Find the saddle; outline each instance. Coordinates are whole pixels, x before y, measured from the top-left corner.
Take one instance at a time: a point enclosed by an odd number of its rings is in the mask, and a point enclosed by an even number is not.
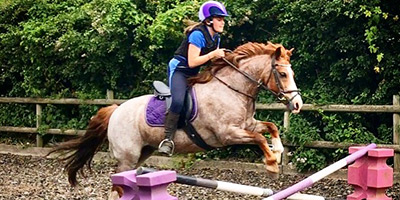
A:
[[[167,85],[160,81],[154,81],[153,84],[154,92],[154,96],[150,99],[146,108],[146,122],[151,126],[156,126],[160,127],[164,126],[165,116],[171,105],[172,99],[170,90]],[[198,146],[206,150],[210,150],[214,148],[205,143],[201,137],[191,123],[197,116],[197,101],[195,91],[192,87],[186,91],[184,107],[180,114],[180,118],[178,122],[178,128],[184,130],[184,131],[192,141],[194,143]]]
[[[150,126],[157,127],[164,127],[165,116],[171,105],[172,100],[170,90],[167,85],[160,81],[154,81],[153,84],[154,92],[154,96],[150,100],[147,105],[146,110],[146,121]],[[197,102],[195,93],[194,89],[190,89],[186,92],[184,106],[182,111],[180,114],[180,118],[178,122],[178,128],[184,127],[187,123],[192,121],[196,118],[197,114]]]

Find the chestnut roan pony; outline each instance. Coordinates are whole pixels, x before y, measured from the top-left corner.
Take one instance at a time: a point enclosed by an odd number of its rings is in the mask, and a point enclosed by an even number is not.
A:
[[[294,80],[294,75],[290,62],[291,50],[287,50],[281,44],[246,43],[240,46],[232,52],[226,54],[225,58],[216,60],[200,74],[190,80],[196,92],[198,103],[198,114],[192,124],[205,142],[212,147],[220,147],[237,144],[257,144],[262,150],[265,157],[264,161],[268,172],[279,173],[278,165],[283,148],[277,127],[273,123],[255,120],[255,100],[261,87],[269,90],[294,113],[299,113],[303,103]],[[145,120],[145,107],[152,95],[145,95],[128,100],[119,106],[113,105],[102,108],[97,113],[90,121],[86,133],[82,137],[57,145],[52,152],[63,151],[69,151],[70,155],[62,159],[67,161],[65,169],[68,173],[69,182],[74,187],[77,183],[77,173],[83,173],[83,168],[86,163],[89,169],[94,154],[98,151],[101,144],[108,138],[110,151],[118,162],[117,172],[129,170],[136,168],[148,158],[157,148],[159,143],[164,137],[164,127],[150,127]],[[182,153],[205,151],[194,144],[182,130],[178,130],[174,139],[175,145],[175,152]],[[262,134],[268,132],[272,135],[273,152],[269,147],[266,139]]]

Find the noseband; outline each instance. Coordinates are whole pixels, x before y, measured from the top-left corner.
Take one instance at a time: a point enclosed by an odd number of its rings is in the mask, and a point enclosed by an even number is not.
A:
[[[280,80],[278,72],[276,69],[276,66],[289,67],[291,67],[291,64],[278,64],[275,62],[276,60],[275,56],[273,56],[271,62],[271,72],[267,80],[267,84],[270,80],[272,75],[273,74],[275,78],[275,82],[278,89],[278,93],[272,90],[266,85],[263,83],[261,79],[257,80],[253,77],[247,73],[241,70],[236,66],[225,58],[222,58],[228,65],[244,76],[249,80],[254,83],[257,84],[257,88],[262,88],[269,91],[275,96],[277,97],[278,101],[286,105],[291,103],[294,98],[298,95],[301,95],[299,89],[295,90],[285,90],[282,86],[281,80]],[[213,74],[212,73],[213,77],[214,77],[229,88],[233,90],[254,100],[256,99],[252,96],[242,92],[232,87],[217,77]],[[295,92],[296,92],[296,95],[289,99],[289,98],[285,96],[285,94]]]

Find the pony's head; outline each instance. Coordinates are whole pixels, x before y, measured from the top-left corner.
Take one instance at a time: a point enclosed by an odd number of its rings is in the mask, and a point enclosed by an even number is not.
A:
[[[294,49],[286,50],[282,45],[278,44],[273,44],[268,41],[268,46],[271,46],[275,48],[275,50],[271,55],[271,67],[267,66],[265,70],[264,69],[263,80],[271,92],[276,96],[280,102],[285,104],[292,112],[296,114],[299,113],[303,105],[302,99],[300,95],[300,91],[297,87],[294,79],[295,75],[291,67],[290,61],[290,57]]]

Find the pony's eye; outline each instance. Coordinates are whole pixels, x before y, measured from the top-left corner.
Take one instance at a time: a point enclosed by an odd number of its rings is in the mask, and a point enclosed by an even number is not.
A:
[[[279,76],[286,78],[286,73],[282,72],[278,73],[281,75]]]

